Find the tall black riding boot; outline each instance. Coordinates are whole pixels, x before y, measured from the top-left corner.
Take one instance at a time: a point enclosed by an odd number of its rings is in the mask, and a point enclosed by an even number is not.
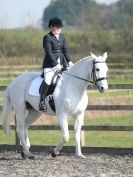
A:
[[[40,97],[39,110],[45,112],[47,111],[47,107],[45,99],[46,98],[49,87],[50,86],[45,83],[42,89]]]

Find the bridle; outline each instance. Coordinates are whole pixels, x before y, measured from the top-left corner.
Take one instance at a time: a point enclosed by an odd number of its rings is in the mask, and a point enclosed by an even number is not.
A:
[[[87,82],[89,82],[95,85],[97,85],[97,82],[104,80],[106,80],[106,77],[97,78],[95,70],[95,64],[98,63],[106,63],[102,61],[103,62],[99,61],[93,61],[93,65],[91,73],[92,81],[90,80],[85,79],[78,76],[76,76],[72,74],[70,74],[64,71],[63,73],[64,73],[71,76],[84,81]]]
[[[106,77],[97,78],[95,70],[95,64],[100,63],[106,63],[103,61],[93,61],[93,66],[91,74],[92,79],[93,77],[93,82],[96,86],[97,84],[97,82],[104,80],[106,80]]]

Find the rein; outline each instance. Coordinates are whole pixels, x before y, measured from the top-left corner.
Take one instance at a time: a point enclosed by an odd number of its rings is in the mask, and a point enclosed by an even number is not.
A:
[[[106,79],[106,77],[99,78],[97,79],[95,71],[95,64],[98,63],[105,63],[103,62],[95,62],[94,60],[93,65],[92,72],[91,73],[93,80],[93,81],[88,80],[80,77],[78,76],[76,76],[72,74],[66,73],[64,70],[64,73],[71,76],[84,81],[87,82],[89,82],[95,85],[97,85],[97,82],[101,81]]]
[[[94,81],[90,81],[86,79],[84,79],[80,77],[74,75],[64,72],[66,74],[76,78],[82,80],[86,82],[89,82],[95,84],[95,82]]]

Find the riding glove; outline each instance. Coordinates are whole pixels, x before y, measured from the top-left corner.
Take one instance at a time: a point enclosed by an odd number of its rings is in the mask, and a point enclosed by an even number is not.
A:
[[[55,67],[55,69],[60,70],[62,69],[62,66],[59,64],[58,63]]]
[[[70,69],[74,64],[73,63],[73,62],[70,61],[68,64]]]

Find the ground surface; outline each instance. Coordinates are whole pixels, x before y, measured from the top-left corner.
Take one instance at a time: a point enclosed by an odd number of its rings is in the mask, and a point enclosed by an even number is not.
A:
[[[86,155],[87,159],[83,159],[79,158],[72,154],[62,154],[56,158],[52,158],[49,154],[41,153],[36,153],[35,155],[35,159],[33,160],[25,159],[27,160],[22,160],[20,156],[21,155],[16,152],[0,152],[0,177],[29,177],[27,176],[34,177],[133,177],[133,156],[128,155],[124,156],[120,156],[103,154],[88,154]]]

